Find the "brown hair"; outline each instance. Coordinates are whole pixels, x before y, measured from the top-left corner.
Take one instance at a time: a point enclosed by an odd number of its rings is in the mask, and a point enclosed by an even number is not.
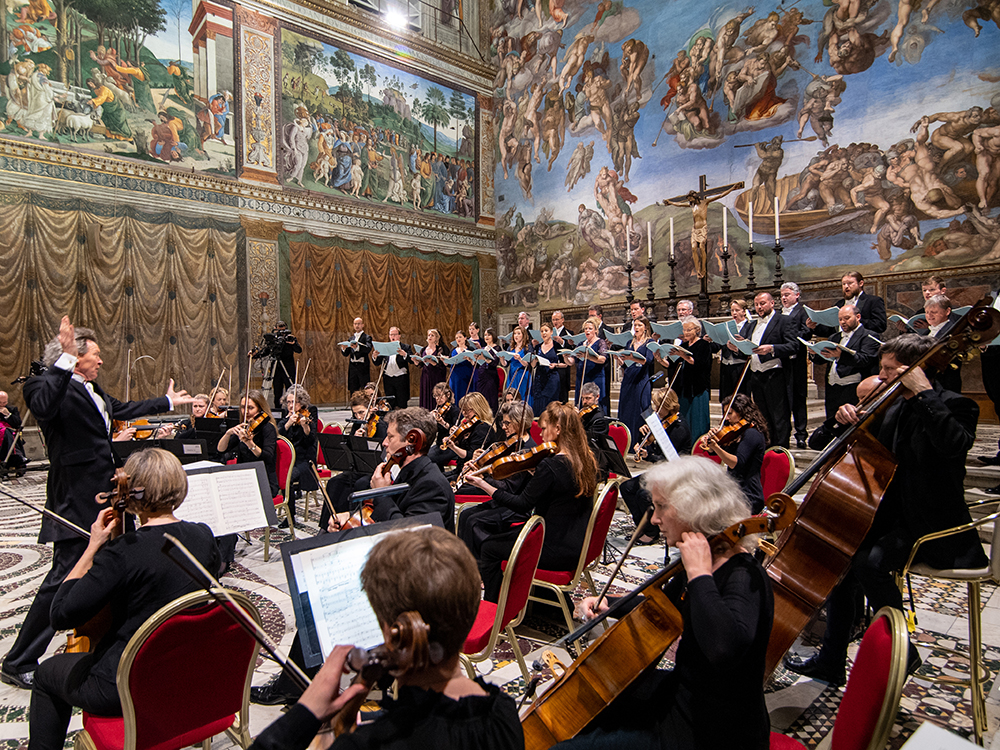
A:
[[[721,404],[723,411],[732,402],[732,410],[736,412],[743,418],[747,420],[756,427],[763,436],[765,441],[765,445],[770,445],[770,438],[767,420],[756,405],[749,396],[739,393],[724,399]]]
[[[241,401],[245,398],[252,402],[257,406],[259,413],[267,415],[267,421],[274,422],[268,403],[261,390],[254,389],[249,391],[241,397]]]
[[[672,389],[666,388],[653,391],[652,398],[652,405],[654,410],[663,418],[669,417],[679,412],[679,399],[676,393]]]
[[[157,514],[169,513],[181,505],[187,494],[188,488],[187,476],[176,456],[160,448],[148,448],[131,454],[126,461],[124,468],[129,477],[129,488],[142,487],[143,491],[141,499],[130,497],[126,502],[126,509],[136,515],[140,513]]]
[[[389,534],[372,549],[360,574],[362,586],[379,621],[383,626],[390,625],[404,612],[416,611],[430,628],[429,641],[443,647],[444,658],[450,658],[460,651],[476,618],[480,602],[481,581],[476,561],[464,543],[453,534],[437,526],[410,531],[401,531]]]
[[[579,491],[577,496],[591,497],[596,490],[597,478],[597,463],[589,444],[578,412],[573,406],[559,402],[551,402],[540,417],[540,425],[552,424],[558,427],[560,431],[557,443],[561,451],[564,451],[571,464],[574,478]]]
[[[371,398],[363,393],[363,389],[355,392],[351,395],[350,403],[350,407],[359,406],[367,406],[371,400]]]
[[[431,412],[421,407],[409,407],[390,411],[385,418],[387,425],[395,425],[397,433],[404,438],[413,430],[419,430],[423,435],[421,455],[425,454],[429,449],[431,442],[437,433],[437,423]]]

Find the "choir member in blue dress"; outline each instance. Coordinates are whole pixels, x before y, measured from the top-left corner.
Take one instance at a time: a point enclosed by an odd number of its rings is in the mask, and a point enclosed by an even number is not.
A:
[[[492,411],[496,412],[499,399],[499,384],[498,359],[496,352],[501,348],[493,328],[486,328],[482,335],[482,343],[481,347],[487,360],[476,364],[474,374],[473,389],[485,396]]]
[[[602,400],[606,393],[606,382],[604,365],[607,359],[608,347],[606,341],[598,336],[601,324],[597,318],[591,316],[583,325],[583,332],[587,336],[583,344],[592,351],[585,357],[574,357],[566,355],[568,363],[577,365],[577,393],[583,384],[593,382],[598,386]]]
[[[635,357],[631,355],[621,356],[624,365],[629,361],[634,362],[629,366],[624,366],[619,399],[618,419],[628,427],[633,443],[630,449],[641,439],[639,428],[643,425],[642,412],[649,408],[651,403],[651,379],[654,363],[653,353],[648,348],[650,329],[648,318],[643,317],[633,319],[633,339],[628,349],[640,356]]]
[[[453,365],[449,381],[449,385],[452,391],[458,398],[465,397],[471,388],[474,366],[471,361],[463,361]],[[452,350],[451,355],[453,357],[462,352],[468,352],[467,339],[463,331],[457,331],[456,336],[456,347]]]
[[[467,345],[470,350],[482,348],[483,344],[479,326],[475,321],[471,321],[468,326]]]
[[[510,350],[515,355],[509,362],[507,381],[508,386],[516,389],[523,400],[530,402],[529,389],[531,377],[528,362],[528,356],[531,352],[530,339],[524,328],[518,326],[513,329]]]
[[[447,380],[447,368],[443,363],[421,365],[422,369],[420,384],[420,407],[433,411],[436,404],[433,394],[434,386]],[[439,330],[431,328],[427,332],[427,344],[420,352],[421,358],[431,355],[439,357],[447,356],[447,349],[441,345],[442,338]]]
[[[534,372],[534,378],[532,392],[532,408],[542,413],[550,402],[559,400],[560,390],[560,370],[568,367],[558,353],[558,348],[552,336],[553,330],[549,323],[543,323],[540,328],[542,340],[536,351],[538,358],[533,362]],[[539,362],[543,358],[552,364],[546,367]]]

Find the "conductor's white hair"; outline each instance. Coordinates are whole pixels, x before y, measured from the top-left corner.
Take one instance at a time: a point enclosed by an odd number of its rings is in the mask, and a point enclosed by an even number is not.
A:
[[[95,334],[91,329],[82,327],[75,327],[75,342],[77,346],[77,356],[83,356],[87,351],[91,342],[96,342]],[[57,336],[47,343],[43,352],[43,363],[50,368],[58,359],[63,352],[62,346]]]

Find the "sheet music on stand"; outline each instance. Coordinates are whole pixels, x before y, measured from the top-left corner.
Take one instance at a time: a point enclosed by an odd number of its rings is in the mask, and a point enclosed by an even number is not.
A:
[[[181,520],[209,525],[215,536],[241,532],[266,526],[276,526],[278,521],[264,463],[258,462],[224,465],[207,462],[199,462],[184,467],[188,477],[188,493],[183,503],[174,511],[174,515]]]
[[[642,412],[643,419],[651,431],[665,458],[669,461],[678,459],[679,455],[669,438],[658,416],[652,410],[648,408]]]
[[[360,572],[371,549],[388,533],[442,525],[440,514],[426,514],[288,542],[280,547],[306,666],[313,667],[322,663],[336,645],[347,644],[370,649],[383,642],[384,637],[366,596],[361,587]]]

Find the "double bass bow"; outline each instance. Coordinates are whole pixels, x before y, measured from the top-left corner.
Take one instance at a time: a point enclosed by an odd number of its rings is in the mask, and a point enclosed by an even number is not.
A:
[[[775,551],[763,565],[771,578],[774,595],[774,622],[766,659],[765,676],[769,676],[799,635],[846,573],[857,549],[869,531],[875,513],[896,470],[895,456],[873,435],[873,421],[882,417],[903,390],[902,373],[871,395],[865,412],[835,440],[781,492],[769,497],[788,501],[808,483],[812,482],[799,508],[797,521],[778,538]],[[1000,312],[992,308],[989,298],[980,301],[954,326],[948,336],[940,340],[904,372],[918,368],[938,372],[950,366],[954,358],[969,359],[978,347],[988,344],[1000,333]]]

